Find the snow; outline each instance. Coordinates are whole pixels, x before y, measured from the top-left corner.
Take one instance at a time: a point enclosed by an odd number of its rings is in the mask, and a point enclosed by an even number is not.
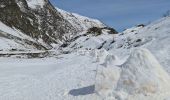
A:
[[[17,43],[8,39],[0,37],[0,41],[1,45],[0,46],[0,50],[10,50],[12,48],[16,48],[20,49],[25,48],[24,46],[20,45]]]
[[[170,84],[169,86],[170,78],[168,74],[164,69],[164,67],[162,67],[156,59],[151,53],[151,52],[146,49],[136,49],[130,56],[127,60],[122,66],[122,71],[120,79],[118,84],[118,90],[124,89],[123,90],[130,94],[130,98],[136,97],[134,99],[140,95],[145,95],[145,98],[149,100],[152,99],[160,98],[164,99],[170,96],[170,90],[169,92]],[[130,81],[130,85],[129,83]]]
[[[2,44],[1,46],[0,44],[0,49],[7,50],[13,49],[22,50],[26,50],[27,52],[27,49],[37,50],[37,49],[34,45],[30,44],[31,42],[36,44],[39,45],[49,48],[51,48],[51,46],[50,46],[41,39],[35,39],[29,36],[22,32],[18,29],[14,28],[12,28],[6,25],[0,21],[0,27],[1,25],[0,30],[0,40]],[[29,41],[30,43],[27,42]]]
[[[34,41],[32,38],[26,35],[19,30],[18,30],[14,28],[12,28],[6,25],[0,21],[0,27],[1,25],[0,32],[2,31],[1,35],[3,32],[4,32],[12,35],[23,39],[27,39],[33,41]]]
[[[95,92],[96,90],[97,94],[101,96],[101,98],[103,98],[107,97],[109,93],[113,91],[113,89],[117,88],[116,87],[117,81],[119,80],[120,74],[119,74],[121,70],[117,67],[111,67],[107,68],[103,67],[99,67],[97,71],[95,86]]]
[[[170,26],[170,17],[166,17],[152,23],[144,27],[140,26],[128,29],[123,32],[116,35],[112,35],[104,34],[97,36],[88,35],[86,36],[82,36],[71,43],[70,47],[66,49],[70,50],[72,48],[81,50],[82,49],[88,49],[92,50],[97,49],[105,40],[106,42],[102,48],[106,49],[109,53],[104,54],[104,56],[100,55],[100,56],[93,54],[95,59],[91,61],[98,63],[97,74],[95,85],[95,90],[100,98],[106,97],[106,100],[111,100],[118,99],[123,100],[127,99],[132,100],[143,100],[144,97],[148,100],[161,100],[170,98],[169,89],[169,80],[170,66],[169,68],[170,62],[170,46],[167,44],[170,43],[169,33],[170,31],[168,27]],[[136,82],[130,86],[122,85],[124,83],[120,81],[127,78],[131,79]],[[142,49],[136,50],[136,48],[142,48],[146,48],[149,50]],[[124,67],[120,68],[120,66],[128,66],[128,68]],[[123,64],[127,59],[128,58],[127,62]],[[136,91],[141,92],[136,94]],[[150,50],[153,54],[153,55],[149,52]],[[137,79],[139,80],[133,80],[133,78]],[[121,80],[117,82],[114,80]],[[113,91],[115,87],[117,90]],[[118,55],[119,59],[116,57]],[[152,79],[150,82],[150,77]],[[110,94],[110,92],[113,93],[114,94]],[[130,57],[129,59],[129,55],[131,55]],[[159,65],[158,60],[160,63]],[[129,53],[132,52],[132,54]]]
[[[26,12],[26,10],[22,1],[18,0],[15,0],[15,1],[19,7],[22,12]]]
[[[121,58],[123,58],[129,56],[129,52],[133,50],[134,48],[143,47],[149,49],[158,60],[159,62],[160,60],[161,66],[162,64],[169,73],[170,71],[170,66],[169,68],[170,62],[170,46],[168,45],[170,42],[170,31],[168,27],[170,27],[170,17],[166,17],[156,21],[144,27],[139,28],[134,27],[130,29],[129,28],[127,33],[127,31],[125,31],[115,36],[114,40],[116,41],[108,47],[110,50],[109,52],[113,53],[113,54],[118,56]],[[136,30],[132,32],[131,32],[132,30]]]
[[[170,39],[170,17],[163,18],[144,27],[132,27],[117,35],[109,34],[104,29],[103,34],[96,36],[91,34],[85,35],[86,31],[84,30],[92,26],[99,25],[100,28],[104,25],[96,20],[89,19],[75,14],[68,13],[58,9],[61,14],[65,14],[65,18],[70,21],[71,24],[81,29],[81,33],[75,35],[80,37],[71,42],[67,48],[58,48],[63,52],[67,50],[71,52],[67,54],[61,54],[59,50],[54,49],[49,51],[51,55],[44,58],[36,58],[26,59],[0,57],[0,100],[71,100],[140,100],[170,100],[170,76],[169,78],[170,70],[170,45],[169,47]],[[26,49],[31,53],[44,52],[42,51],[30,51],[18,42],[6,38],[2,36],[0,38],[0,51],[13,48]],[[23,39],[34,40],[18,30],[11,28],[0,22],[0,34],[4,35],[9,34]],[[26,0],[30,8],[35,9],[38,4],[42,8],[44,3],[40,0]],[[44,43],[40,38],[38,42],[44,45]],[[6,54],[10,52],[2,51],[1,54]],[[11,53],[24,53],[22,52],[16,51]],[[59,45],[51,44],[57,48]],[[81,25],[75,24],[81,21]]]
[[[29,49],[29,50],[32,49],[32,50],[36,48],[30,45],[26,44],[23,43],[25,42],[21,41],[25,39],[33,42],[36,43],[36,41],[30,37],[21,32],[21,31],[14,28],[11,28],[4,24],[5,23],[0,22],[0,27],[1,25],[0,29],[0,33],[1,35],[0,40],[1,44],[0,46],[0,50],[8,50],[8,51],[12,49],[16,49],[19,50],[19,49],[21,50],[26,49],[24,50]],[[21,39],[22,40],[17,40],[17,38]],[[10,37],[12,38],[8,38],[8,36]]]
[[[108,98],[118,98],[121,100],[126,100],[124,99],[133,100],[138,100],[142,99],[149,100],[163,100],[170,97],[170,88],[169,81],[170,83],[170,78],[168,74],[159,63],[151,53],[146,49],[141,48],[139,49],[135,49],[125,63],[119,66],[115,66],[114,64],[108,64],[110,65],[106,67],[104,66],[99,66],[96,77],[95,89],[100,96],[104,99],[107,100],[112,100]]]
[[[1,70],[0,77],[0,99],[3,100],[12,100],[10,99],[17,100],[64,100],[62,99],[69,100],[80,99],[82,98],[86,99],[90,98],[92,94],[85,93],[83,98],[80,93],[82,92],[78,93],[77,94],[76,89],[78,89],[77,91],[82,91],[87,88],[83,88],[83,87],[87,87],[92,85],[94,84],[95,74],[96,64],[91,62],[89,57],[83,56],[76,56],[75,54],[72,54],[68,55],[63,55],[57,58],[32,59],[10,59],[0,58],[0,64],[1,62],[0,69]],[[79,60],[83,61],[79,63],[76,62]],[[93,87],[92,90],[93,92]]]
[[[45,3],[45,1],[43,0],[26,0],[29,7],[33,9],[36,9],[38,7],[44,8],[43,7]]]
[[[124,100],[128,98],[130,100],[139,100],[145,98],[149,100],[162,100],[169,97],[169,75],[164,71],[162,67],[148,50],[142,49],[138,49],[132,53],[130,57],[126,61],[120,60],[115,56],[109,53],[103,49],[104,50],[89,51],[89,54],[82,55],[78,55],[78,53],[73,53],[65,55],[61,55],[50,57],[39,59],[41,58],[28,59],[6,58],[0,58],[0,71],[1,69],[0,78],[0,99],[5,100],[38,100],[36,99],[45,100],[93,100],[100,100],[103,98],[108,97],[104,100],[116,100],[115,98],[123,98],[119,100]],[[139,87],[152,83],[154,87],[150,89],[158,91],[153,93],[154,97],[150,96],[150,91],[140,90],[143,87]],[[131,79],[135,83],[127,85],[123,84],[126,79]],[[136,94],[136,90],[141,92]],[[147,96],[143,95],[143,93],[149,95]],[[109,93],[112,96],[107,97]],[[149,79],[152,78],[152,80]]]
[[[1,29],[0,30],[4,32],[9,33],[12,35],[19,37],[21,36],[16,32],[14,31],[15,30],[11,28],[1,22],[0,23]]]
[[[101,47],[105,49],[107,49],[107,48],[111,43],[114,39],[114,35],[112,34],[108,34],[108,33],[106,34],[102,34],[98,36],[93,36],[90,34],[86,36],[82,36],[74,41],[70,43],[71,44],[67,47],[63,49],[65,50],[66,49],[70,51],[74,51],[76,49],[97,49]],[[81,32],[80,34],[82,34]]]
[[[90,28],[93,27],[106,27],[106,25],[105,25],[101,22],[98,20],[82,16],[78,14],[74,13],[70,13],[61,9],[60,9],[56,7],[56,10],[60,12],[61,14],[62,16],[63,14],[64,19],[68,20],[71,24],[73,26],[78,29],[79,29],[80,32],[85,31]]]

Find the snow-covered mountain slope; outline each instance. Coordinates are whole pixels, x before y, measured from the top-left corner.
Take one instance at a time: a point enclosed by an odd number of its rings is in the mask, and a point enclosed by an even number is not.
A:
[[[43,46],[47,49],[52,49],[54,45],[58,44],[63,42],[65,38],[70,39],[75,35],[92,27],[106,27],[106,25],[102,24],[100,21],[81,16],[76,14],[72,15],[72,14],[54,7],[53,6],[50,2],[49,0],[2,0],[0,3],[0,21],[6,25],[14,29],[18,30],[26,35],[27,35],[32,38],[36,41],[38,41],[44,44]]]
[[[74,27],[80,30],[78,31],[80,32],[85,31],[90,28],[95,27],[106,27],[106,25],[105,25],[98,20],[89,18],[84,16],[82,16],[78,14],[74,13],[70,13],[61,9],[57,8],[56,8],[61,14],[62,16],[63,14],[64,19],[68,20],[72,25]]]
[[[84,32],[79,35],[80,36],[75,36],[75,37],[66,48],[63,49],[65,50],[69,50],[90,49],[102,49],[102,48],[107,50],[111,53],[118,56],[123,59],[127,58],[130,54],[130,51],[136,48],[143,47],[148,49],[153,53],[163,66],[165,66],[169,73],[170,71],[169,63],[170,61],[170,45],[169,47],[170,39],[170,28],[169,30],[170,24],[170,17],[165,17],[167,18],[162,18],[150,24],[145,26],[143,25],[138,25],[134,27],[127,29],[124,31],[120,33],[116,34],[109,34],[108,30],[102,30],[102,34],[96,35],[95,36],[93,31],[92,34],[86,34],[89,32]],[[167,56],[162,56],[162,55],[166,55]]]
[[[111,52],[121,57],[124,57],[128,55],[131,50],[135,48],[142,47],[149,49],[156,57],[165,68],[170,72],[170,66],[169,68],[170,62],[170,45],[169,47],[170,39],[170,28],[169,30],[170,24],[170,17],[166,17],[156,21],[144,27],[134,27],[130,29],[128,29],[121,33],[115,36],[115,39],[114,37],[115,42],[110,45],[108,49],[110,49],[110,53]]]
[[[33,50],[37,50],[38,48],[40,49],[44,49],[46,48],[42,46],[44,45],[37,42],[33,39],[25,34],[24,34],[20,31],[16,29],[11,28],[1,22],[0,23],[0,39],[1,43],[0,48],[1,51],[19,50],[26,50],[24,51]]]
[[[64,48],[61,48],[64,50],[73,51],[81,49],[99,49],[107,47],[113,42],[114,38],[114,35],[116,34],[110,34],[106,32],[105,32],[102,34],[97,36],[91,35],[93,34],[88,34],[85,32],[83,33],[81,33],[83,34],[74,38],[73,39],[70,43],[69,41],[70,44]]]
[[[111,53],[120,57],[124,59],[128,57],[131,50],[135,49],[133,48],[143,47],[148,49],[153,53],[163,66],[165,66],[166,69],[169,73],[170,71],[169,63],[170,61],[170,46],[168,45],[170,42],[170,28],[169,30],[170,24],[170,17],[166,17],[156,21],[146,26],[142,25],[139,25],[126,30],[118,34],[109,34],[109,33],[106,29],[102,30],[102,34],[94,35],[94,32],[91,33],[93,34],[86,34],[89,32],[83,32],[79,35],[77,37],[76,35],[74,39],[67,44],[63,45],[64,49],[62,48],[63,50],[70,51],[75,51],[81,49],[102,49],[102,48],[107,50]],[[162,55],[167,55],[165,56],[160,56]]]

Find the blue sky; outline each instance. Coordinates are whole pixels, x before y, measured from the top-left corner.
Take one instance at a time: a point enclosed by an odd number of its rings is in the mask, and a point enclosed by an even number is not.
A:
[[[125,29],[133,26],[137,24],[144,23],[144,24],[155,20],[161,18],[163,13],[164,13],[168,10],[170,10],[170,0],[50,0],[53,5],[67,11],[76,13],[89,17],[96,18],[100,20],[104,23],[114,28],[119,31],[121,31]]]

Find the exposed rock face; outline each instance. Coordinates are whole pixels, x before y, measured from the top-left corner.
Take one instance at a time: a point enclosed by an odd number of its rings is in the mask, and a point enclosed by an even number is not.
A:
[[[87,32],[87,33],[97,35],[95,36],[100,35],[101,35],[103,30],[108,30],[108,33],[111,34],[118,34],[118,32],[112,28],[106,27],[101,28],[99,27],[91,27],[93,28],[89,28]]]
[[[110,65],[106,67],[103,66],[99,67],[97,72],[96,79],[95,89],[99,95],[107,100],[110,100],[110,98],[114,98],[116,100],[144,100],[142,99],[149,100],[165,100],[170,97],[170,88],[169,81],[170,83],[170,78],[168,74],[159,63],[155,58],[148,50],[144,49],[137,49],[133,52],[132,52],[130,56],[125,63],[120,66]]]

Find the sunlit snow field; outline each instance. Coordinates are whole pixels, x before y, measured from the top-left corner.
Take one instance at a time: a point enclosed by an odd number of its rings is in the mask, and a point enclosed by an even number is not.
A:
[[[91,62],[91,58],[84,56],[80,56],[71,54],[69,55],[64,55],[60,57],[62,58],[54,58],[32,59],[22,59],[4,58],[0,58],[0,100],[54,100],[70,100],[72,97],[77,98],[81,95],[81,96],[86,95],[86,99],[94,90],[95,72],[97,65],[98,64]]]

